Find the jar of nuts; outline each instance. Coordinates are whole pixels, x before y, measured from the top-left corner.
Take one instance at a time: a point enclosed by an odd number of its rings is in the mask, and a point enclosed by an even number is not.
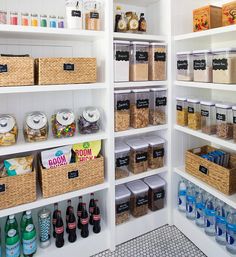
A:
[[[223,139],[232,139],[233,137],[233,120],[232,109],[232,105],[228,104],[222,104],[218,103],[220,104],[216,104],[216,132],[217,136]]]
[[[186,98],[178,97],[176,99],[176,121],[178,125],[183,126],[187,126],[188,124],[188,113],[187,104],[187,100]]]
[[[201,118],[200,105],[200,101],[196,99],[189,99],[187,100],[188,106],[188,126],[190,129],[197,130],[201,129]]]
[[[131,99],[131,127],[136,128],[143,128],[148,126],[149,124],[149,89],[134,89],[136,90],[132,90]]]
[[[116,214],[116,225],[118,225],[125,222],[129,220],[130,212],[130,201],[131,193],[125,185],[117,185],[115,189],[115,196]]]
[[[16,143],[18,135],[18,129],[15,118],[14,117],[10,115],[4,114],[5,115],[0,115],[0,146],[8,146],[13,145]]]
[[[156,211],[161,209],[164,208],[165,200],[165,188],[166,182],[161,177],[157,175],[153,175],[144,179],[144,182],[148,185],[149,189],[148,194],[148,205],[150,210],[152,211]]]
[[[161,125],[166,124],[167,120],[167,93],[166,89],[160,88],[152,88],[150,91],[150,106],[149,119],[149,123],[152,125]]]
[[[130,147],[131,148],[130,153],[129,169],[132,173],[136,174],[141,173],[147,171],[148,167],[148,143],[143,140],[139,139],[131,139],[126,142]]]
[[[148,192],[149,188],[144,182],[140,180],[136,180],[128,183],[127,184],[128,189],[131,191],[131,197],[130,206],[131,214],[135,217],[139,217],[144,215],[147,214],[148,210]]]
[[[176,54],[177,56],[177,65],[176,69],[177,69],[176,73],[177,75],[176,79],[180,81],[192,81],[193,79],[193,65],[192,60],[193,62],[192,53],[190,52],[180,52]]]
[[[117,90],[119,91],[115,91],[115,104],[114,102],[115,108],[115,131],[121,131],[128,130],[130,126],[130,96],[131,90]]]
[[[130,176],[129,175],[129,171],[128,169],[130,157],[130,147],[126,144],[122,142],[116,142],[115,147],[115,179],[119,179]]]
[[[201,101],[201,128],[202,132],[207,134],[210,135],[216,134],[216,114],[215,103],[211,102],[203,101]]]
[[[236,141],[236,106],[234,106],[232,107],[233,113],[233,137],[235,143]]]

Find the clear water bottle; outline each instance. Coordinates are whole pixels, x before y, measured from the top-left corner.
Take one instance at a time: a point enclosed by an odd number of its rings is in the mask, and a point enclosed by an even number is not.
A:
[[[204,193],[202,189],[198,189],[196,193],[196,204],[195,217],[195,221],[196,225],[200,227],[204,227],[204,196],[203,198]]]
[[[178,186],[178,207],[179,211],[184,212],[186,211],[186,183],[184,179],[181,179]]]
[[[195,194],[195,186],[191,183],[189,182],[187,186],[186,199],[186,217],[189,219],[194,220],[195,218],[195,199],[196,201]]]
[[[235,254],[236,254],[236,210],[231,208],[227,216],[226,234],[226,248],[230,253]]]
[[[205,226],[204,224],[205,229],[205,233],[210,236],[215,236],[215,200],[213,196],[209,194],[205,204],[205,209],[204,213],[205,213],[204,220]]]
[[[226,215],[227,217],[226,208],[226,204],[223,202],[219,200],[217,200],[216,203],[216,210],[215,208],[216,214],[215,232],[216,233],[215,238],[218,243],[222,245],[225,245],[226,243]]]

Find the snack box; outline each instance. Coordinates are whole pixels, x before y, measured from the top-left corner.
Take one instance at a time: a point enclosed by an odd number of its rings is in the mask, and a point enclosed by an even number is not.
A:
[[[234,2],[227,3],[222,5],[222,26],[225,26],[232,25],[236,24],[236,1],[232,1]]]

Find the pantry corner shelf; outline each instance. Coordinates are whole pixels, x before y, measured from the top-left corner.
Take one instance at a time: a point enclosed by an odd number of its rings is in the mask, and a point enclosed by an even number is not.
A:
[[[167,37],[166,36],[158,35],[142,34],[130,33],[126,33],[114,32],[113,35],[114,39],[121,40],[130,40],[147,41],[165,42],[167,41]]]
[[[155,87],[159,86],[163,87],[167,86],[168,82],[169,81],[142,81],[138,82],[115,82],[114,85],[115,88],[131,88],[148,87]]]

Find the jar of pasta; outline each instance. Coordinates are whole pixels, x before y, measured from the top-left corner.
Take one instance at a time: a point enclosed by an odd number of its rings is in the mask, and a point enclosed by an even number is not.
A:
[[[192,61],[193,61],[192,57],[192,53],[190,52],[179,52],[175,55],[177,55],[177,63],[176,70],[177,68],[176,75],[177,73],[176,79],[180,81],[192,81],[193,79],[193,66]]]
[[[126,144],[122,142],[116,142],[115,147],[115,179],[119,179],[124,178],[129,176],[129,172],[128,168],[130,159],[130,147]]]
[[[16,121],[14,117],[13,116],[4,114],[5,115],[0,115],[0,146],[7,146],[14,145],[17,141],[18,133],[18,129]]]
[[[197,130],[201,129],[201,114],[200,101],[196,99],[189,99],[187,100],[188,106],[188,126],[190,129]]]
[[[215,103],[206,101],[201,101],[201,128],[202,132],[207,134],[210,135],[216,134],[216,112]]]
[[[186,98],[178,97],[176,99],[176,119],[177,125],[183,126],[187,126],[188,124],[188,115],[187,100]]]

